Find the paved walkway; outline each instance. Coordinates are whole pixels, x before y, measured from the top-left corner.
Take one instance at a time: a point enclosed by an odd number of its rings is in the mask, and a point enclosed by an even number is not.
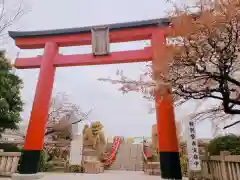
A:
[[[44,177],[38,180],[160,180],[162,179],[158,176],[150,176],[142,172],[128,171],[105,171],[104,173],[98,174],[88,174],[70,173],[44,173]],[[0,179],[5,180],[10,180],[10,178],[0,178]],[[184,179],[182,180],[186,180],[188,179]]]
[[[84,180],[158,180],[162,179],[158,176],[150,176],[142,172],[128,171],[105,171],[104,173],[98,174],[88,174],[70,173],[47,173],[41,180],[81,180],[79,179]],[[186,180],[188,179],[183,179]]]
[[[72,174],[65,173],[59,174],[61,173],[55,174],[48,174],[41,179],[42,180],[81,180],[79,179],[86,180],[160,180],[159,176],[151,176],[147,175],[142,172],[126,171],[105,171],[104,173],[98,174],[77,174],[70,173]]]

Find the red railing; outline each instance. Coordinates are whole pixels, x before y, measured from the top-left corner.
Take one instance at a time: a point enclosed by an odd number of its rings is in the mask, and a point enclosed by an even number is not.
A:
[[[113,138],[115,139],[114,140],[112,148],[111,155],[108,157],[104,159],[104,166],[108,166],[112,164],[112,163],[115,159],[116,154],[120,145],[121,139],[121,137],[117,136]]]
[[[148,152],[144,152],[142,149],[143,156],[146,164],[148,167]]]

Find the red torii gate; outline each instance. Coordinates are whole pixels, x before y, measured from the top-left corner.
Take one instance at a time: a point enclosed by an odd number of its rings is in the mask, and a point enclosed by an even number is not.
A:
[[[38,172],[40,152],[42,149],[44,141],[45,128],[53,86],[56,67],[95,65],[123,63],[140,62],[153,60],[153,63],[158,60],[157,54],[160,48],[165,46],[166,40],[165,35],[170,23],[168,19],[161,19],[106,25],[97,29],[104,29],[105,34],[102,40],[98,39],[97,32],[93,32],[93,27],[88,27],[56,30],[36,31],[22,32],[14,31],[10,31],[9,35],[14,39],[17,46],[22,49],[33,49],[44,48],[44,55],[30,58],[17,58],[15,62],[15,67],[19,69],[40,68],[40,72],[30,119],[21,160],[20,170],[20,174],[33,174]],[[178,140],[177,140],[172,97],[171,93],[163,98],[156,94],[156,110],[159,145],[160,153],[161,173],[163,178],[182,179],[178,148]],[[108,50],[109,43],[144,40],[151,39],[151,47],[146,48],[139,50],[116,52],[109,53]],[[100,55],[94,54],[72,55],[62,55],[58,53],[59,47],[71,46],[92,45],[92,37],[95,37],[94,51],[99,51],[99,48],[105,51]],[[102,44],[103,40],[107,42]]]

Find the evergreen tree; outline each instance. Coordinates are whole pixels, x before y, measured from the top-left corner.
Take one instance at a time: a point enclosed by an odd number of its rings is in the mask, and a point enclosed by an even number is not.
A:
[[[17,129],[18,125],[21,120],[20,113],[22,111],[23,107],[23,103],[21,99],[20,90],[22,87],[22,81],[19,77],[14,74],[12,67],[9,61],[5,56],[5,52],[0,52],[0,133],[1,133],[6,129]]]

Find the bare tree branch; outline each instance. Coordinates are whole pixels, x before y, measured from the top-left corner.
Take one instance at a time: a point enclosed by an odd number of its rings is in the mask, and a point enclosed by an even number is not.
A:
[[[28,9],[27,9],[25,5],[24,0],[19,0],[13,3],[14,2],[10,1],[2,0],[2,4],[0,4],[0,38],[2,38],[2,43],[4,43],[3,38],[8,37],[7,35],[8,35],[7,31],[9,27],[10,27],[17,21],[26,13],[30,10]]]
[[[240,122],[240,121],[236,121],[236,122],[230,124],[224,127],[223,129],[226,129],[236,125],[237,124],[239,124]]]

